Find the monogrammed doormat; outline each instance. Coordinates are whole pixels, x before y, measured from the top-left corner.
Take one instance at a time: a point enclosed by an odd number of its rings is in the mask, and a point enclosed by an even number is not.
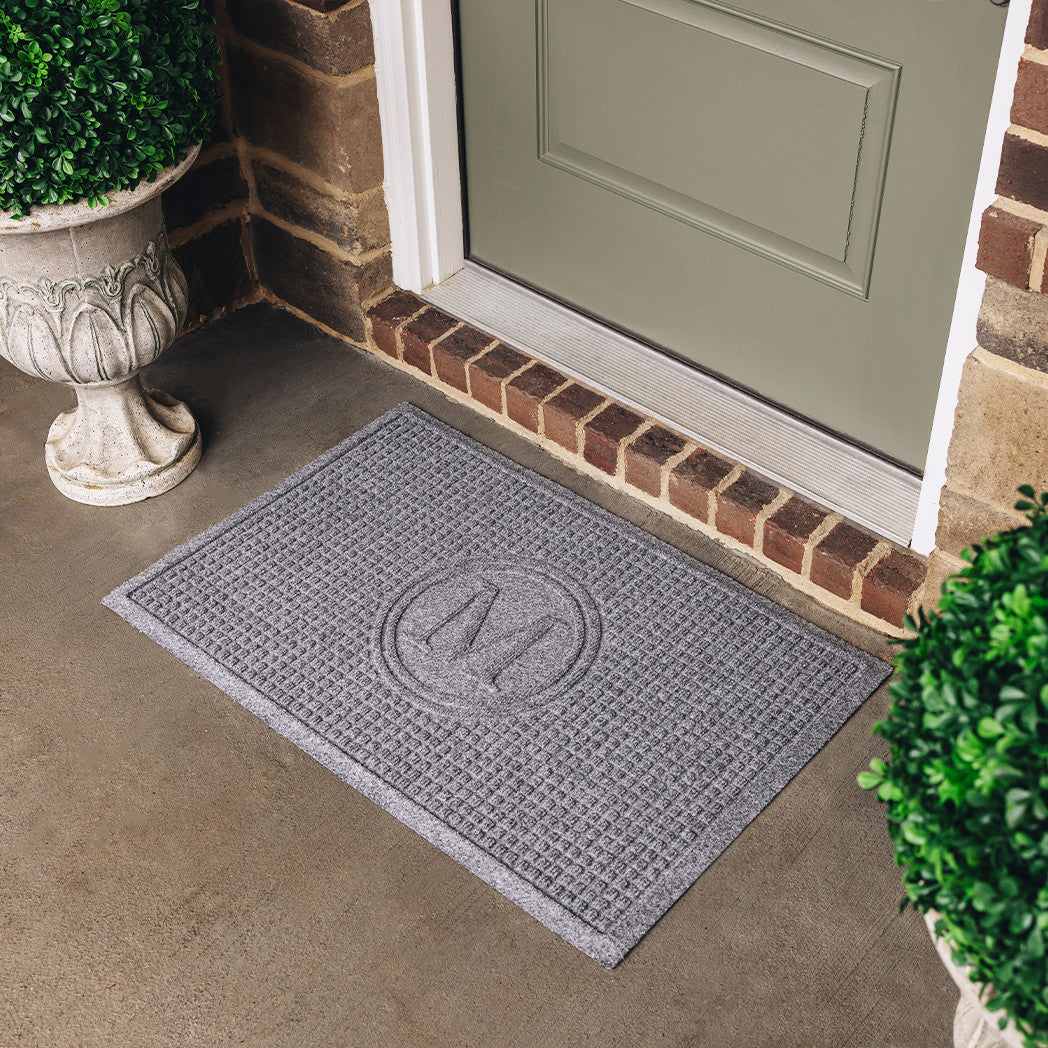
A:
[[[106,604],[343,779],[601,964],[613,967],[886,677],[889,668],[665,544],[414,409],[402,404],[230,517],[176,550],[105,598]]]

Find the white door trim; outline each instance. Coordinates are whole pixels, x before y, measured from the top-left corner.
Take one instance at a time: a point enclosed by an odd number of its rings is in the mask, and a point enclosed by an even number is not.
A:
[[[376,51],[376,74],[382,126],[386,200],[390,215],[394,280],[402,288],[439,299],[441,290],[431,288],[463,269],[461,178],[459,168],[451,0],[370,0]],[[1033,0],[1011,0],[984,145],[924,475],[914,500],[914,477],[886,463],[880,473],[888,503],[895,496],[900,513],[870,513],[867,493],[858,477],[847,478],[852,497],[832,498],[833,507],[924,554],[932,550],[963,361],[975,345],[975,326],[984,279],[974,267],[981,213],[992,200],[1016,72]],[[812,490],[813,485],[762,462],[761,448],[723,447],[723,441],[693,430],[693,435],[819,501],[831,502],[830,497]],[[817,472],[828,476],[844,456],[856,456],[855,465],[871,457],[808,426],[805,440],[817,434],[832,452]],[[603,382],[605,391],[637,404],[636,396]],[[718,393],[752,400],[724,385]],[[795,428],[797,422],[780,411],[781,418]],[[536,354],[550,359],[550,351],[543,346]],[[582,331],[591,321],[577,316]],[[895,476],[896,496],[889,493]],[[579,374],[593,384],[598,378]]]
[[[370,0],[375,43],[375,66],[382,135],[385,195],[390,220],[394,282],[400,287],[417,292],[457,272],[463,265],[463,224],[451,0]]]
[[[1025,47],[1025,32],[1030,19],[1033,0],[1010,0],[1000,58],[995,81],[960,276],[925,465],[924,475],[911,544],[915,551],[927,555],[935,546],[941,491],[946,479],[947,456],[954,423],[963,363],[976,345],[976,325],[986,278],[975,266],[982,213],[993,202],[1005,133],[1010,123],[1010,113],[1020,57]]]

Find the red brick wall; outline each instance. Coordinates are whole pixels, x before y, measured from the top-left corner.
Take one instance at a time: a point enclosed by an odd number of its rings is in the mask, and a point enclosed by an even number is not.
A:
[[[249,188],[249,237],[255,272],[264,295],[358,343],[364,342],[364,307],[389,289],[392,282],[388,223],[382,189],[382,150],[374,69],[373,40],[368,0],[223,0],[222,25],[231,86],[231,108],[243,174]]]
[[[1013,506],[1020,483],[1048,490],[1048,179],[1048,0],[1034,0],[1011,108],[1011,125],[1005,137],[996,189],[997,199],[983,214],[977,264],[987,275],[987,285],[978,320],[977,347],[965,363],[941,503],[936,550],[931,559],[926,602],[935,600],[941,578],[961,568],[960,552],[986,535],[1022,523]]]
[[[1020,63],[1011,112],[1011,126],[1006,135],[997,185],[998,198],[983,216],[977,265],[983,271],[1016,287],[1041,293],[1046,292],[1045,255],[1048,245],[1048,5],[1045,0],[1035,0],[1026,39],[1028,46]]]

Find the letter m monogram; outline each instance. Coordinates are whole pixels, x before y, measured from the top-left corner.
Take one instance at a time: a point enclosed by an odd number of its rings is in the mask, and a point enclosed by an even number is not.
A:
[[[570,629],[568,624],[548,614],[541,614],[501,631],[489,624],[489,617],[500,593],[500,589],[489,581],[482,581],[469,597],[451,609],[449,614],[421,637],[415,639],[416,645],[424,646],[428,655],[454,667],[459,673],[472,678],[486,691],[499,692],[499,678],[505,671],[525,657],[532,649],[557,630]]]

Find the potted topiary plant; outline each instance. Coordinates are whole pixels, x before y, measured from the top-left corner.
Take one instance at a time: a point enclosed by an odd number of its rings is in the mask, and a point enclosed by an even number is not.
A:
[[[943,958],[963,993],[955,1020],[955,1045],[1048,1045],[1048,508],[1048,493],[1036,498],[1032,488],[1024,485],[1017,508],[1028,514],[1029,526],[994,536],[964,553],[969,566],[945,584],[938,611],[907,623],[914,635],[901,643],[888,718],[873,729],[889,742],[889,761],[874,760],[858,781],[884,802],[908,903],[925,915]]]
[[[73,385],[78,405],[54,420],[44,454],[51,478],[62,493],[80,502],[103,505],[128,503],[167,491],[191,472],[200,456],[200,433],[188,409],[170,396],[143,387],[139,372],[168,346],[187,316],[187,281],[168,249],[159,194],[189,168],[212,124],[215,102],[214,75],[217,52],[204,0],[3,0],[0,21],[0,354],[28,374]]]

